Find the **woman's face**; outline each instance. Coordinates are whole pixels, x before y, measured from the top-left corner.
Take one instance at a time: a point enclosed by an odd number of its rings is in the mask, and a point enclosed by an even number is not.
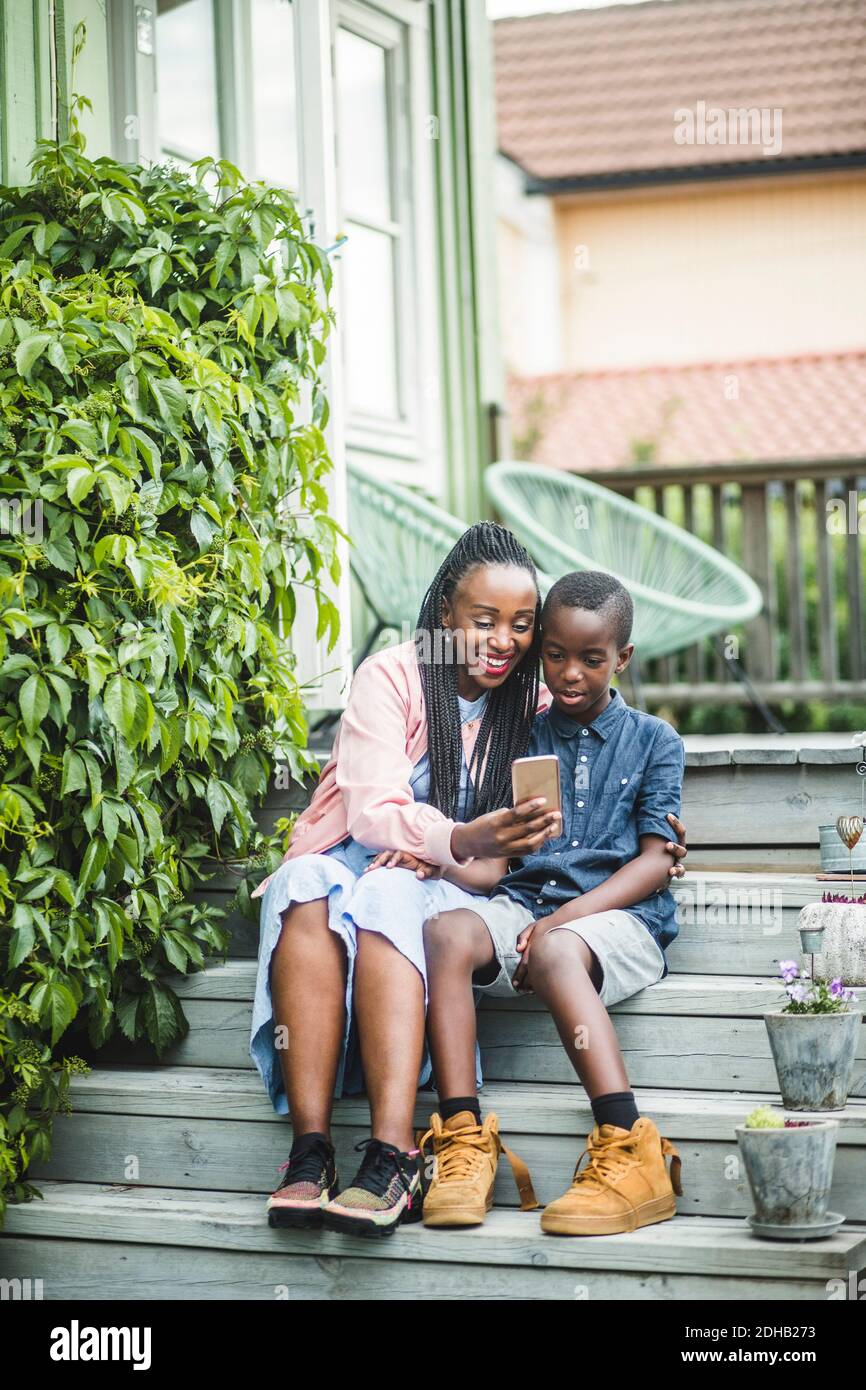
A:
[[[532,642],[538,594],[533,578],[527,570],[515,565],[479,564],[462,577],[450,601],[444,599],[442,625],[454,633],[458,691],[463,698],[476,699],[485,691],[501,686],[526,654]]]

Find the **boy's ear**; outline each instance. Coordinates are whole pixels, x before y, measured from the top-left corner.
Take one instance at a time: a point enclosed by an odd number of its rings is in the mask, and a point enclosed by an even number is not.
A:
[[[629,643],[624,648],[619,651],[616,664],[614,670],[614,674],[619,674],[627,668],[634,652],[634,643]]]

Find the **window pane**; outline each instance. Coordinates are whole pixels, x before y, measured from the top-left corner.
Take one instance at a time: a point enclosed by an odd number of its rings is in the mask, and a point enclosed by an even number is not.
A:
[[[343,309],[346,350],[348,399],[350,410],[361,413],[396,418],[399,414],[399,403],[395,333],[393,242],[389,235],[349,224],[347,244],[343,253],[344,279]]]
[[[388,221],[391,216],[390,171],[386,53],[380,46],[344,29],[339,29],[337,40],[337,81],[339,112],[339,164],[343,208],[368,220]]]
[[[292,0],[251,0],[252,91],[255,177],[292,189],[298,189],[297,121]]]
[[[158,0],[157,37],[157,92],[160,147],[188,160],[220,155],[216,97],[215,51],[212,0]]]

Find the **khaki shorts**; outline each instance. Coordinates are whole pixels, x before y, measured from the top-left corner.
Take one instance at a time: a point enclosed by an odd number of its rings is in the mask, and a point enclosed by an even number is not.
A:
[[[658,982],[664,973],[665,960],[661,949],[647,928],[632,914],[624,910],[613,909],[584,917],[550,930],[569,930],[581,937],[595,954],[604,973],[599,997],[607,1008]],[[514,989],[512,979],[523,955],[516,950],[516,943],[522,931],[535,920],[534,913],[506,895],[501,894],[491,898],[478,898],[469,909],[482,918],[492,938],[499,971],[495,979],[486,985],[473,984],[473,988],[485,995],[519,997],[522,992]]]

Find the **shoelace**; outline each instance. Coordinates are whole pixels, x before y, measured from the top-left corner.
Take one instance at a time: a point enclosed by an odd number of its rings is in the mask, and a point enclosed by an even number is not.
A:
[[[483,1162],[484,1152],[487,1147],[487,1140],[480,1130],[469,1130],[444,1131],[441,1137],[449,1142],[440,1145],[436,1155],[440,1176],[444,1179],[471,1179]]]
[[[614,1178],[640,1162],[635,1154],[625,1152],[635,1144],[634,1136],[630,1133],[593,1145],[591,1133],[586,1147],[580,1155],[574,1173],[573,1184],[594,1182],[604,1187],[614,1188]],[[672,1156],[671,1176],[674,1193],[682,1196],[681,1177],[681,1161],[678,1151],[666,1138],[660,1136],[663,1156]],[[587,1153],[590,1157],[587,1167],[580,1173],[580,1164]]]
[[[278,1171],[285,1173],[279,1187],[281,1188],[305,1181],[316,1182],[322,1179],[323,1168],[326,1172],[332,1155],[324,1141],[317,1139],[315,1141],[280,1165]]]
[[[481,1148],[488,1142],[480,1129],[450,1131],[443,1128],[438,1116],[434,1116],[437,1126],[428,1130],[419,1141],[419,1148],[422,1154],[429,1139],[434,1138],[434,1151],[441,1175],[457,1179],[471,1176],[479,1164],[476,1156],[470,1151]],[[536,1209],[540,1206],[526,1164],[506,1146],[497,1130],[494,1135],[496,1147],[496,1158],[497,1164],[500,1152],[504,1153],[509,1162],[521,1201],[521,1210],[527,1211]]]
[[[408,1195],[407,1207],[412,1208],[412,1179],[407,1174],[401,1161],[401,1154],[395,1149],[386,1146],[373,1137],[360,1142],[354,1146],[356,1151],[366,1150],[357,1174],[351,1185],[362,1189],[380,1197],[384,1197],[396,1173],[403,1191]],[[411,1150],[409,1155],[414,1157],[419,1150]]]

